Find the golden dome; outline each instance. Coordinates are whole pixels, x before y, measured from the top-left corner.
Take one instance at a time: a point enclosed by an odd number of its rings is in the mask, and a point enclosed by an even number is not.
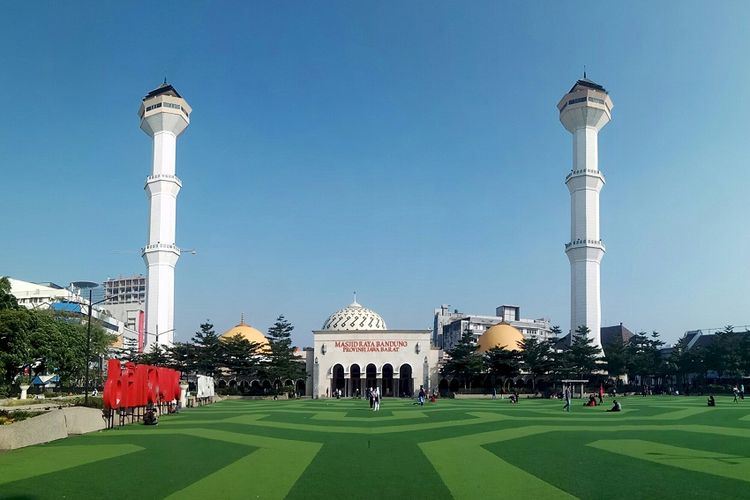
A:
[[[521,350],[520,344],[525,339],[519,330],[507,323],[499,323],[486,330],[478,339],[478,351],[483,353],[497,347],[507,350]]]
[[[231,328],[220,336],[220,340],[227,340],[237,335],[239,335],[246,340],[252,343],[256,343],[262,346],[262,350],[266,350],[270,348],[270,345],[268,340],[260,331],[253,327],[244,323],[244,318],[239,324]]]

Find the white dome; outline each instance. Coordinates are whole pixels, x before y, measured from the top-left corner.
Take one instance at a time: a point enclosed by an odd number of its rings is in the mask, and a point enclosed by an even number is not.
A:
[[[380,315],[373,311],[362,306],[355,300],[352,304],[332,314],[324,323],[322,330],[345,331],[372,330],[387,330],[385,322]]]

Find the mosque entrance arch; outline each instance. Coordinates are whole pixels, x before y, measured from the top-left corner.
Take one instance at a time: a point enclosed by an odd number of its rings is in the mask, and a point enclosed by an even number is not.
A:
[[[306,393],[306,382],[301,379],[296,381],[296,391],[299,397],[300,396],[304,396]]]
[[[400,366],[399,375],[399,396],[411,397],[413,393],[413,388],[412,367],[408,364],[404,364]]]
[[[361,396],[362,392],[361,383],[361,370],[358,364],[352,364],[350,367],[350,372],[349,395],[355,397]]]
[[[377,381],[377,367],[371,363],[366,366],[365,374],[366,372],[366,388],[373,388],[378,386]]]
[[[344,367],[340,364],[335,364],[332,371],[331,388],[331,396],[335,398],[336,390],[341,389],[343,394],[345,386]]]
[[[393,378],[394,372],[392,364],[385,364],[382,369],[383,396],[394,396],[394,382]]]

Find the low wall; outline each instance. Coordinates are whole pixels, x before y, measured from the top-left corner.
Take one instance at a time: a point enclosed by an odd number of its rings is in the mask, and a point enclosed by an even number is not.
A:
[[[105,425],[101,410],[79,407],[71,407],[51,411],[25,420],[8,425],[0,426],[0,450],[10,450],[66,438],[70,435],[81,434],[105,429]]]
[[[220,396],[222,398],[217,400],[272,400],[274,399],[273,395],[255,396],[230,395],[229,395],[224,396]],[[282,399],[289,399],[287,393],[277,395],[277,399],[281,400]]]

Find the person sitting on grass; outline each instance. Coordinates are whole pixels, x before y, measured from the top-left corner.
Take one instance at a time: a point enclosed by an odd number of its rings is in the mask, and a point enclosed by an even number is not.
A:
[[[509,400],[511,404],[515,404],[518,403],[518,398],[517,394],[513,393],[511,393],[510,397],[509,395]]]
[[[621,406],[619,402],[615,400],[613,402],[613,407],[610,409],[605,411],[610,412],[620,412],[621,410]]]
[[[158,418],[155,411],[155,408],[149,406],[145,411],[143,418],[144,425],[158,425]]]
[[[715,399],[713,395],[709,395],[709,396],[707,400],[707,406],[711,407],[715,407],[716,405]]]

